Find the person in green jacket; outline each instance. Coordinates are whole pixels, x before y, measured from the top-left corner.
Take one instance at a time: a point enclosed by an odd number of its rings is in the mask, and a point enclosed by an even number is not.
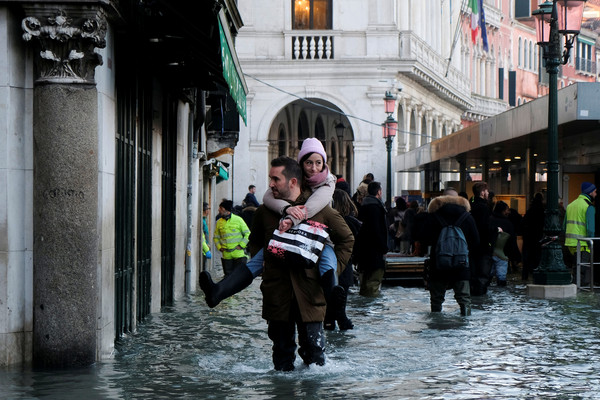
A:
[[[597,193],[595,184],[588,182],[583,182],[581,188],[581,193],[577,199],[570,203],[567,207],[564,225],[565,231],[565,245],[574,259],[576,256],[578,239],[595,236],[595,207],[592,205]],[[590,263],[591,259],[590,252],[587,242],[580,242],[581,256],[580,282],[581,286],[586,286],[590,285]],[[575,259],[573,265],[577,264]]]
[[[219,206],[219,213],[221,217],[216,224],[214,235],[214,241],[218,250],[222,253],[222,263],[224,274],[229,275],[237,268],[241,266],[245,267],[247,260],[245,249],[247,247],[250,234],[250,230],[242,218],[232,213],[233,203],[231,200],[223,200]]]

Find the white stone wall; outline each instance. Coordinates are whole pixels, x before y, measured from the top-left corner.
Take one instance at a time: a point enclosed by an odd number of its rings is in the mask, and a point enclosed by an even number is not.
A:
[[[19,22],[9,8],[0,6],[0,366],[31,361],[33,313],[32,309],[33,297],[33,263],[32,259],[33,237],[32,209],[33,205],[33,190],[32,95],[32,87],[30,55],[25,49],[24,43],[19,35]]]

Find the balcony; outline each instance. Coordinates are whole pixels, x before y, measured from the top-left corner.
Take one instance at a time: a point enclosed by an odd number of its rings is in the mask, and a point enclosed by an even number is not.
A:
[[[593,75],[597,74],[596,73],[596,64],[597,63],[592,60],[578,57],[575,60],[576,68],[577,72],[581,73],[585,73]]]
[[[330,60],[334,59],[335,50],[334,45],[334,39],[335,35],[333,31],[329,30],[322,31],[308,30],[301,31],[285,32],[286,59],[299,60]]]
[[[411,31],[400,32],[400,41],[401,45],[400,54],[400,61],[404,68],[400,68],[401,72],[406,73],[425,87],[437,93],[462,109],[469,109],[472,107],[470,82],[467,76],[453,66],[448,66],[448,60],[444,58],[423,40]]]
[[[501,11],[492,4],[485,3],[485,9],[484,7],[486,23],[492,27],[496,29],[500,29],[503,16]]]
[[[474,115],[478,115],[482,117],[489,117],[500,114],[508,109],[507,103],[503,100],[495,98],[487,97],[475,94],[472,94],[472,98],[474,102],[474,106],[469,112]]]

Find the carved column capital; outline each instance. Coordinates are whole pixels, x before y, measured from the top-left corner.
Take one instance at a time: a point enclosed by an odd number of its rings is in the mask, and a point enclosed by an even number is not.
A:
[[[94,84],[95,67],[102,64],[102,57],[93,49],[107,47],[105,38],[107,26],[105,17],[101,9],[95,8],[72,8],[52,9],[41,7],[33,7],[26,9],[28,17],[24,18],[21,25],[24,32],[22,36],[26,42],[36,38],[40,53],[35,56],[36,76],[36,83],[44,82],[59,83],[79,83]]]

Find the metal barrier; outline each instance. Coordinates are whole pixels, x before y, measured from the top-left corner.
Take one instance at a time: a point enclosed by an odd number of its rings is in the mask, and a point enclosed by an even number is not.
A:
[[[576,280],[577,288],[580,289],[590,290],[592,291],[595,289],[600,288],[599,286],[594,286],[594,265],[600,264],[594,262],[594,241],[600,240],[600,238],[580,238],[577,243],[576,264]],[[589,287],[582,288],[581,283],[581,242],[586,242],[590,250],[590,259],[589,263],[590,271],[590,280]]]

